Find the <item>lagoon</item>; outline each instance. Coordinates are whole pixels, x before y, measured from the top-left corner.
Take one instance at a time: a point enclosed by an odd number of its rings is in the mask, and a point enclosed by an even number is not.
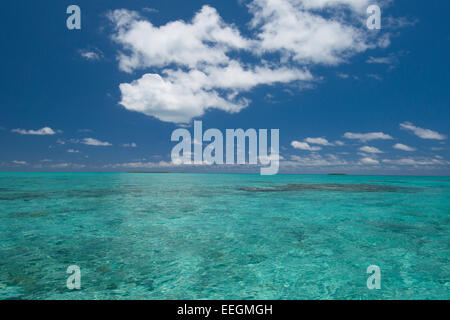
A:
[[[0,299],[450,299],[450,178],[444,177],[280,175],[268,176],[245,174],[209,174],[71,173],[0,173]],[[67,269],[72,264],[81,268],[81,290],[66,289]],[[369,265],[378,265],[381,271],[381,290],[369,290],[365,284],[370,275],[365,272]]]

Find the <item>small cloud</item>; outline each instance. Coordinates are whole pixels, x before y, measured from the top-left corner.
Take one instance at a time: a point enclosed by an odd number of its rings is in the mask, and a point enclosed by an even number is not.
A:
[[[344,146],[345,144],[345,143],[339,140],[338,140],[334,142],[335,145],[340,146]]]
[[[142,10],[142,11],[152,13],[158,13],[159,11],[157,9],[148,7],[144,7]]]
[[[392,140],[393,138],[389,135],[382,132],[361,133],[354,133],[348,132],[344,134],[344,137],[348,139],[354,139],[359,140],[363,142],[374,140]]]
[[[367,77],[374,79],[378,81],[382,81],[383,80],[382,77],[376,74],[367,74]]]
[[[325,146],[332,146],[334,145],[327,140],[328,139],[322,138],[311,138],[309,137],[305,139],[305,142],[312,144],[315,144]]]
[[[16,129],[11,130],[13,131],[11,132],[17,133],[23,135],[53,135],[57,133],[52,128],[48,127],[45,127],[40,129],[34,130]]]
[[[23,161],[13,160],[12,163],[18,165],[27,165],[29,164],[25,161]]]
[[[341,73],[337,73],[337,76],[342,79],[348,79],[350,76],[347,74]]]
[[[124,144],[121,146],[126,147],[136,148],[137,146],[137,144],[133,142],[131,143]]]
[[[67,152],[70,153],[78,153],[81,151],[73,149],[68,149]]]
[[[87,60],[92,61],[97,61],[103,58],[103,54],[102,51],[96,48],[92,50],[83,49],[78,51],[78,52],[80,55],[82,57]]]
[[[446,136],[435,131],[414,126],[411,122],[405,122],[400,124],[400,127],[405,130],[412,132],[415,135],[423,139],[444,140],[448,138]]]
[[[419,22],[420,21],[416,18],[399,17],[395,18],[391,16],[389,16],[385,18],[385,22],[384,23],[387,28],[392,29],[396,29],[413,26]]]
[[[58,163],[60,164],[55,164],[50,166],[50,168],[57,169],[62,169],[69,168],[69,167],[74,169],[78,169],[85,168],[86,166],[81,164],[65,163]]]
[[[375,159],[368,157],[364,157],[366,158],[363,158],[359,161],[363,164],[372,165],[378,165],[379,163],[379,161]]]
[[[396,144],[392,147],[399,150],[411,152],[416,151],[416,149],[400,143],[398,143]]]
[[[394,56],[386,57],[374,57],[370,56],[368,60],[366,62],[370,64],[390,64],[394,63],[396,59],[395,58]]]
[[[81,143],[86,144],[84,145],[97,146],[112,146],[112,144],[108,142],[103,142],[99,140],[92,138],[84,138]]]
[[[310,151],[318,151],[322,149],[321,147],[314,147],[309,145],[308,143],[304,142],[293,141],[291,144],[292,147],[296,149]]]
[[[374,147],[366,146],[362,147],[361,146],[360,150],[367,153],[371,153],[374,154],[379,153],[383,153],[382,151]]]
[[[431,150],[434,151],[441,151],[445,149],[441,147],[440,147],[431,147]]]
[[[94,131],[90,129],[80,129],[76,131],[79,133],[91,133]]]
[[[51,165],[51,168],[65,168],[69,167],[69,163],[61,163],[57,164]]]
[[[388,159],[383,160],[384,163],[399,165],[404,165],[421,166],[442,165],[446,165],[450,164],[450,162],[440,159],[436,158],[430,159],[426,158],[420,159],[406,158],[402,158],[404,159],[398,159],[394,160]]]

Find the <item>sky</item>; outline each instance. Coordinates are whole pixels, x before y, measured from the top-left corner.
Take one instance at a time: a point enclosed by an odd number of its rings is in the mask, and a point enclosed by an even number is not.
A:
[[[450,175],[450,155],[448,143],[450,116],[449,72],[450,40],[449,1],[363,0],[299,0],[161,1],[138,0],[122,1],[19,1],[3,2],[0,18],[1,61],[0,90],[0,171],[142,171],[257,172],[250,166],[177,166],[171,163],[171,151],[176,143],[170,140],[172,132],[179,127],[193,131],[193,120],[201,120],[205,129],[280,129],[280,173],[329,173],[417,175]],[[66,25],[68,5],[77,4],[81,10],[81,30],[69,30]],[[381,8],[381,30],[369,30],[367,8],[374,3]]]

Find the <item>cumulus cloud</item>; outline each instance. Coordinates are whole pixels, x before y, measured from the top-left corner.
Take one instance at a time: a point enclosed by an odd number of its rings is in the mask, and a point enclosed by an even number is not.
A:
[[[377,148],[369,146],[364,146],[359,149],[359,150],[363,151],[363,152],[375,154],[379,153],[383,153],[382,151]]]
[[[310,144],[315,144],[325,146],[332,146],[334,145],[327,140],[328,139],[322,138],[311,138],[309,137],[305,139],[305,143],[306,142]]]
[[[258,50],[262,52],[269,51],[283,54],[300,63],[310,63],[330,65],[335,65],[343,61],[353,54],[367,50],[371,46],[368,42],[366,30],[352,26],[351,22],[345,22],[343,16],[333,16],[333,12],[327,11],[332,17],[324,17],[317,13],[317,9],[325,9],[335,6],[345,4],[351,9],[360,7],[352,1],[270,0],[253,0],[249,6],[253,18],[251,22],[252,26],[259,29],[258,37]]]
[[[292,143],[291,141],[291,146],[296,149],[310,151],[318,151],[322,149],[321,147],[317,147],[311,146],[307,143],[305,142],[293,141]]]
[[[382,132],[361,133],[354,133],[348,132],[344,134],[344,138],[350,139],[361,140],[359,141],[365,142],[373,140],[379,140],[377,139],[384,140],[389,140],[393,139],[391,136]]]
[[[360,160],[361,164],[372,165],[378,165],[379,163],[379,161],[375,159],[369,157],[365,157]]]
[[[68,149],[67,152],[70,153],[79,153],[79,150],[73,149]]]
[[[250,42],[241,36],[239,31],[231,25],[225,23],[214,8],[206,5],[194,16],[191,22],[186,23],[180,20],[171,22],[159,27],[154,26],[150,21],[146,20],[136,12],[130,11],[124,9],[112,11],[109,15],[110,20],[115,24],[116,32],[113,36],[113,40],[123,46],[126,51],[118,56],[120,69],[126,72],[130,72],[136,69],[154,66],[162,67],[173,63],[179,65],[193,68],[200,64],[206,63],[215,65],[230,62],[230,58],[225,54],[232,49],[242,49],[249,48]]]
[[[249,105],[250,100],[241,95],[260,85],[298,82],[298,88],[309,87],[315,79],[308,69],[315,64],[334,65],[343,62],[352,55],[378,46],[359,19],[367,0],[321,0],[317,1],[303,0],[253,0],[248,7],[253,17],[250,23],[252,38],[244,37],[235,25],[226,23],[215,9],[207,5],[203,6],[190,21],[172,21],[158,27],[136,12],[123,9],[111,11],[108,15],[115,29],[111,39],[123,49],[118,53],[119,68],[123,71],[130,73],[138,70],[152,68],[152,73],[147,72],[131,83],[121,83],[120,88],[122,97],[120,103],[128,110],[140,112],[166,122],[186,123],[212,109],[217,109],[231,113],[238,112]],[[278,56],[280,61],[275,67],[264,58],[267,54]],[[253,55],[252,62],[245,64],[239,61],[240,53]],[[342,14],[333,9],[343,6],[348,9]]]
[[[293,2],[301,3],[304,8],[313,9],[322,9],[326,7],[348,7],[358,12],[364,12],[371,2],[370,0],[298,0]]]
[[[35,130],[16,129],[13,129],[12,132],[17,133],[23,135],[53,135],[57,133],[51,128],[49,127],[43,127],[43,128]]]
[[[416,151],[416,149],[400,143],[398,143],[396,144],[392,147],[399,150],[411,152]]]
[[[85,138],[80,142],[86,145],[93,146],[112,146],[112,144],[108,142],[103,142],[99,140],[92,138]]]
[[[201,71],[196,69],[187,72],[180,70],[165,70],[163,78],[158,74],[146,74],[131,83],[124,83],[119,86],[123,97],[120,104],[129,110],[140,112],[167,122],[185,123],[196,117],[202,116],[207,109],[214,108],[233,113],[238,112],[247,106],[249,102],[247,99],[235,97],[239,91],[246,91],[259,84],[272,84],[278,82],[290,82],[296,80],[307,80],[313,78],[308,71],[298,70],[290,70],[286,68],[272,70],[265,67],[258,67],[254,69],[245,69],[236,62],[232,62],[226,67],[208,67]],[[228,92],[225,96],[222,91]]]
[[[432,130],[418,127],[409,122],[405,122],[400,124],[400,127],[405,130],[412,132],[415,135],[423,139],[424,139],[444,140],[448,138],[444,135]]]

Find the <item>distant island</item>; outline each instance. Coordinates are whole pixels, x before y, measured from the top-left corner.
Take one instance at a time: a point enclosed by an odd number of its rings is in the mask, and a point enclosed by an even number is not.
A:
[[[128,171],[130,172],[125,172],[128,173],[171,173],[167,171]]]

